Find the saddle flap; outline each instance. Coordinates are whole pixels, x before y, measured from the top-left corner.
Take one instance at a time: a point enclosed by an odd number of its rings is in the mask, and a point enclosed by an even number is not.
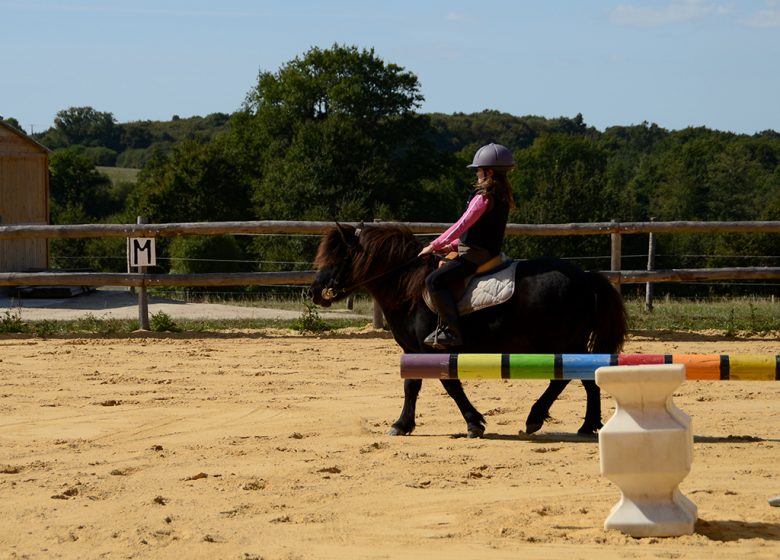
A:
[[[457,302],[458,315],[465,315],[489,307],[504,303],[510,299],[514,293],[515,287],[515,277],[517,261],[511,260],[506,260],[498,267],[484,274],[476,275],[470,278],[463,294]],[[427,289],[423,289],[423,296],[425,303],[432,311],[437,312]]]

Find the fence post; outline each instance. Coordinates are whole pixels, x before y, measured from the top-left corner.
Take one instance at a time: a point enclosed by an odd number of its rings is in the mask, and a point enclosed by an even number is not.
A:
[[[652,272],[654,266],[656,247],[655,233],[651,231],[649,234],[648,249],[647,270]],[[645,311],[650,314],[653,310],[653,285],[651,282],[647,282],[645,288]],[[650,218],[651,223],[656,219]]]
[[[611,234],[611,254],[610,269],[614,272],[619,272],[622,270],[621,265],[622,243],[621,235],[619,230],[619,223],[615,219],[611,220],[611,225],[618,228],[618,230]],[[617,275],[616,284],[619,286],[621,282],[620,279],[620,275]]]
[[[372,312],[373,310],[372,324],[373,328],[379,329],[384,327],[384,316],[380,306],[378,304],[375,299],[372,298]],[[375,223],[381,223],[382,220],[376,218],[372,221]]]
[[[372,326],[375,328],[384,328],[384,318],[383,313],[381,308],[375,300],[373,300],[373,315]]]
[[[147,289],[145,285],[141,285],[138,290],[138,310],[139,326],[140,330],[150,330],[150,325],[148,311],[148,304]],[[149,220],[145,217],[138,215],[136,224],[147,224]],[[142,266],[138,268],[138,272],[142,274],[146,273],[148,267]]]

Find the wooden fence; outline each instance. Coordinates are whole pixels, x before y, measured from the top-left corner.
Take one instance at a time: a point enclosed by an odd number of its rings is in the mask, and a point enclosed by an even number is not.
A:
[[[597,223],[545,224],[507,224],[507,235],[550,236],[611,235],[611,267],[603,273],[615,284],[726,280],[780,280],[780,267],[744,267],[654,270],[621,270],[621,236],[650,233],[780,233],[780,221],[726,222],[612,222]],[[131,238],[229,234],[322,234],[333,222],[252,221],[248,222],[229,222],[146,224],[29,225],[0,225],[0,239],[118,237]],[[0,273],[0,286],[29,285],[124,286],[142,287],[177,286],[286,285],[304,285],[310,283],[314,275],[313,271],[297,272],[218,273],[196,274],[112,273],[86,273],[50,272],[34,273],[12,272]],[[448,223],[404,223],[416,234],[437,234],[449,227]]]
[[[615,284],[646,284],[647,295],[645,305],[648,310],[652,308],[651,284],[657,282],[694,282],[720,280],[780,280],[780,267],[744,267],[653,270],[653,235],[657,233],[780,233],[780,221],[748,222],[611,222],[597,223],[549,224],[507,224],[506,235],[552,236],[609,235],[611,239],[610,270],[602,272]],[[250,286],[307,285],[314,279],[314,271],[189,274],[151,274],[142,269],[135,273],[65,272],[0,272],[0,286],[127,286],[140,288],[139,301],[139,320],[141,327],[148,329],[149,321],[146,306],[146,288],[161,286]],[[142,238],[147,237],[171,237],[185,235],[261,234],[321,234],[334,223],[330,222],[263,221],[245,222],[200,222],[169,224],[146,224],[140,217],[137,224],[33,225],[0,225],[0,240],[102,237]],[[648,270],[621,270],[621,236],[649,233]],[[404,223],[416,234],[439,234],[451,225],[446,223],[418,223]],[[381,313],[374,307],[374,326],[381,326]]]

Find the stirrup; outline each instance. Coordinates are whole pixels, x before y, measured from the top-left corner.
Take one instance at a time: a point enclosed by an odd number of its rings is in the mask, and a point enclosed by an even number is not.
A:
[[[462,338],[452,333],[449,328],[445,326],[444,328],[437,327],[434,331],[425,338],[424,343],[436,349],[441,349],[463,345]]]

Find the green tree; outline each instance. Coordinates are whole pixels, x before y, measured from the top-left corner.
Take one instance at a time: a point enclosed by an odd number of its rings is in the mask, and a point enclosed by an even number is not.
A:
[[[116,210],[116,201],[112,201],[110,193],[111,182],[108,177],[98,172],[91,160],[70,149],[55,151],[50,157],[50,207],[51,221],[56,224],[77,223],[88,223]]]
[[[66,147],[78,144],[88,147],[104,147],[117,151],[122,130],[117,126],[113,113],[97,111],[90,106],[84,107],[73,107],[57,112],[54,121],[54,127],[44,134],[42,140],[44,144],[53,149]]]
[[[605,198],[605,173],[607,161],[607,153],[588,137],[562,133],[540,135],[530,148],[520,151],[516,156],[516,166],[511,176],[518,206],[510,216],[510,221],[518,223],[557,223],[607,221],[620,212],[617,202]],[[559,239],[551,238],[521,237],[507,239],[507,249],[510,253],[525,256],[545,254],[562,256],[571,255],[584,255],[603,250],[604,240],[596,237],[581,238],[577,237]]]
[[[137,187],[129,206],[136,215],[146,216],[153,223],[204,221],[230,221],[251,219],[247,185],[231,158],[224,142],[219,140],[204,144],[193,141],[184,141],[176,145],[169,155],[159,157],[150,162],[139,174]]]
[[[436,181],[454,160],[435,148],[434,132],[428,117],[415,112],[423,99],[416,76],[394,64],[386,64],[370,50],[335,45],[329,49],[314,48],[288,63],[275,73],[261,71],[256,87],[248,93],[242,113],[233,118],[232,137],[241,163],[253,177],[253,200],[256,217],[264,219],[351,220],[432,218],[442,207]]]

